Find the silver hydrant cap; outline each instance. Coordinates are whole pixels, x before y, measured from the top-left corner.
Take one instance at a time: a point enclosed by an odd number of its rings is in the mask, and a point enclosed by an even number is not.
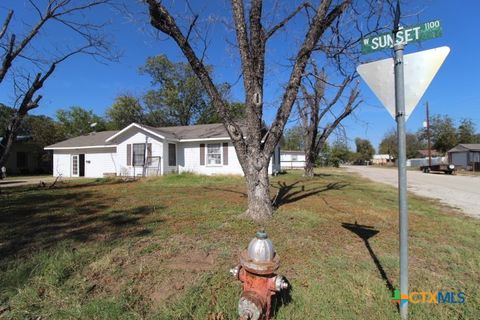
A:
[[[268,237],[267,233],[263,230],[256,232],[256,237],[251,240],[249,244],[247,249],[249,258],[256,262],[269,262],[273,260],[275,254],[275,250],[271,240]]]

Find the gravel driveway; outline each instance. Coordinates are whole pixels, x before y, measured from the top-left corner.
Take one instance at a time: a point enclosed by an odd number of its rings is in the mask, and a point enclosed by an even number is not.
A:
[[[480,218],[480,177],[476,176],[464,176],[440,174],[425,174],[419,171],[407,171],[407,175],[408,191],[409,191],[421,196],[437,199],[441,202],[448,205],[459,209],[469,216]],[[365,177],[377,182],[384,183],[397,187],[398,181],[397,170],[380,168],[368,166],[347,166],[347,171],[356,172]]]

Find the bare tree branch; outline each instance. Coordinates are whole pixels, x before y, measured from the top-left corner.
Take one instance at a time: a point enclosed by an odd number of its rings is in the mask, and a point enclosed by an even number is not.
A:
[[[352,0],[344,0],[332,10],[328,12],[332,0],[324,0],[320,5],[313,20],[313,22],[295,59],[295,63],[288,82],[287,88],[283,96],[282,103],[277,112],[275,119],[266,135],[264,148],[265,152],[272,152],[274,148],[278,143],[294,102],[296,98],[304,70],[313,50],[321,36],[330,25],[350,4]]]
[[[10,22],[13,15],[13,10],[10,10],[3,24],[2,28],[0,32],[0,39],[2,39],[6,32],[8,28]]]
[[[278,30],[282,28],[294,17],[304,8],[308,7],[309,4],[307,3],[303,3],[299,5],[291,14],[274,26],[267,32],[265,37],[268,39],[269,38]]]

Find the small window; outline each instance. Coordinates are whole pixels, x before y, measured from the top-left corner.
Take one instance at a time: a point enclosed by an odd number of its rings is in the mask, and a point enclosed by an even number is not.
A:
[[[27,156],[26,152],[17,152],[17,167],[19,168],[23,168],[27,167]]]
[[[171,166],[176,166],[176,145],[174,144],[168,144],[168,165]]]
[[[145,144],[133,144],[133,165],[136,166],[143,166],[145,162]]]
[[[221,144],[219,143],[217,144],[208,144],[207,147],[207,164],[210,165],[221,165]]]

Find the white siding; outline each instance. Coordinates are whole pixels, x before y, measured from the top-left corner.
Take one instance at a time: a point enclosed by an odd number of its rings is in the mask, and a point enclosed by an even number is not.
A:
[[[56,176],[71,177],[71,151],[67,150],[55,150],[53,156],[53,175]]]
[[[54,150],[53,161],[53,175],[56,176],[61,175],[64,177],[72,177],[72,172],[71,161],[72,155],[76,155],[85,154],[85,177],[103,177],[105,173],[115,173],[118,166],[116,158],[116,147],[111,147],[109,148],[72,149],[70,150]]]
[[[290,153],[287,151],[283,151],[280,157],[281,164],[281,168],[285,169],[302,168],[305,166],[305,155],[302,153]]]
[[[207,175],[222,174],[234,174],[243,175],[243,172],[238,160],[234,146],[228,141],[224,140],[222,141],[187,142],[177,144],[177,161],[179,172],[190,172]],[[222,146],[222,165],[207,165],[205,160],[205,165],[200,165],[200,143],[205,143],[205,155],[206,157],[208,143],[220,143]],[[228,142],[228,165],[223,165],[223,142]]]
[[[143,166],[138,166],[134,167],[131,165],[127,167],[127,144],[132,144],[132,151],[133,149],[133,144],[142,143],[152,143],[152,157],[160,156],[162,158],[161,163],[160,174],[163,174],[163,170],[164,166],[163,163],[164,159],[163,150],[163,144],[160,138],[156,137],[137,128],[132,128],[123,134],[115,138],[113,142],[117,144],[117,158],[118,160],[117,175],[128,175],[130,176],[142,174],[143,170]],[[132,165],[133,163],[133,157],[132,159]]]
[[[115,147],[111,148],[102,148],[88,149],[81,153],[85,153],[85,177],[103,177],[106,173],[112,174],[116,174],[118,166],[116,148]]]

